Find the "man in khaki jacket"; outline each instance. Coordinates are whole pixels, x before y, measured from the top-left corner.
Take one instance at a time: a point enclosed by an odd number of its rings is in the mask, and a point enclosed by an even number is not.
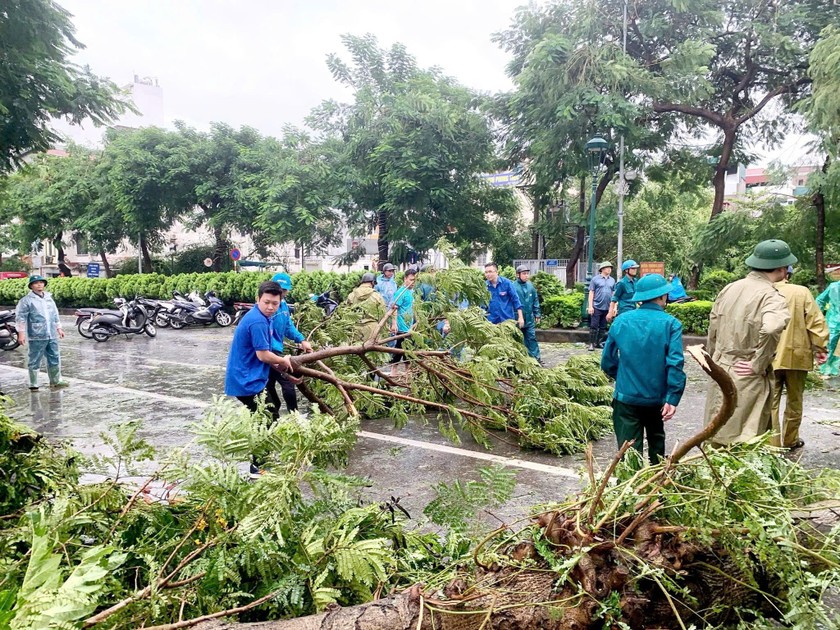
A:
[[[771,365],[780,335],[790,319],[790,313],[785,300],[773,284],[786,277],[787,267],[797,262],[786,243],[779,240],[768,240],[758,244],[746,263],[752,270],[746,277],[726,286],[717,297],[711,311],[707,347],[714,361],[729,373],[736,385],[738,400],[733,415],[712,440],[713,445],[722,445],[749,440],[770,431],[773,375]],[[720,387],[711,385],[708,392],[705,411],[706,424],[717,412],[723,402]]]
[[[792,449],[801,447],[805,444],[799,437],[799,429],[802,420],[804,391],[806,375],[812,368],[815,353],[819,364],[827,359],[826,351],[829,337],[828,327],[825,318],[810,291],[805,287],[782,280],[775,285],[785,299],[791,315],[791,319],[780,338],[773,363],[774,379],[772,410],[772,427],[775,434],[770,443]],[[783,389],[787,392],[783,427],[780,423],[780,402]],[[788,267],[788,279],[794,270]]]
[[[359,285],[349,294],[345,301],[347,305],[357,307],[361,313],[354,331],[354,342],[367,342],[377,333],[379,322],[387,310],[385,302],[381,294],[375,290],[376,277],[373,273],[367,272],[361,277]]]

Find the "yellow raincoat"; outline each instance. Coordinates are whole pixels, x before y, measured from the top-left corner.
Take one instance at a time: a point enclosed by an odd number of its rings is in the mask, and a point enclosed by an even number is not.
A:
[[[772,363],[780,335],[790,319],[790,313],[785,300],[765,273],[752,271],[745,278],[725,286],[715,301],[711,313],[707,348],[715,361],[730,374],[736,385],[738,401],[733,415],[712,440],[716,444],[726,444],[748,440],[769,431],[771,427]],[[711,385],[707,397],[704,422],[708,423],[721,406],[722,396],[719,386]],[[734,373],[733,366],[738,361],[750,361],[755,375],[743,377]]]
[[[792,316],[789,323],[780,336],[773,365],[773,370],[799,370],[810,371],[813,367],[813,356],[815,351],[825,351],[828,344],[829,334],[827,323],[811,293],[806,287],[782,281],[774,285],[786,301]]]
[[[379,321],[384,315],[386,311],[386,305],[382,295],[366,283],[355,288],[347,297],[346,304],[358,307],[361,312],[354,334],[354,341],[367,342],[377,331]]]

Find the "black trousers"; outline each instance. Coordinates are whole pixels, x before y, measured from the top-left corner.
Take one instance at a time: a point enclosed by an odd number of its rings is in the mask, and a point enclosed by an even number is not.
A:
[[[406,360],[404,354],[393,354],[389,362],[393,364],[401,362]],[[394,347],[397,348],[402,349],[403,343],[405,340],[405,338],[400,338],[394,342]]]
[[[594,309],[593,313],[590,317],[590,327],[589,342],[594,345],[602,343],[606,339],[607,319],[608,310]]]
[[[639,452],[643,452],[644,437],[647,436],[649,458],[652,464],[657,464],[665,455],[665,431],[660,406],[646,406],[627,404],[614,399],[612,403],[614,428],[619,449],[627,441],[633,442],[633,448]]]
[[[269,403],[279,412],[281,405],[277,392],[277,385],[280,385],[281,394],[289,413],[297,411],[298,407],[297,400],[297,393],[295,384],[289,379],[287,375],[272,368],[269,373],[269,379],[266,390],[267,396]]]

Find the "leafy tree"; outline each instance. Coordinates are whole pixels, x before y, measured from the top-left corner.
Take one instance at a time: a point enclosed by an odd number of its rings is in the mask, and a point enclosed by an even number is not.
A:
[[[808,179],[813,192],[808,205],[813,207],[815,263],[817,282],[820,289],[825,287],[825,270],[824,257],[825,243],[837,243],[840,238],[837,228],[840,223],[840,164],[838,160],[840,156],[840,29],[834,24],[824,29],[810,56],[809,76],[813,79],[812,96],[802,103],[801,111],[805,112],[810,128],[821,137],[820,147],[826,156],[821,170]],[[828,226],[831,230],[828,240],[825,233]],[[811,213],[806,211],[806,218],[811,219]]]
[[[792,121],[792,105],[808,94],[811,80],[807,72],[808,56],[822,27],[840,19],[840,6],[818,0],[696,0],[656,0],[629,4],[627,48],[623,53],[622,36],[624,0],[571,0],[520,10],[511,29],[497,36],[497,41],[514,56],[507,70],[516,83],[516,91],[499,99],[511,161],[523,162],[532,176],[536,194],[546,196],[546,206],[559,188],[561,195],[583,171],[583,142],[597,130],[613,141],[619,134],[626,138],[629,165],[654,162],[652,177],[677,168],[699,183],[709,176],[708,162],[714,163],[712,218],[722,211],[726,170],[733,160],[746,160],[749,142],[776,142]],[[615,141],[607,158],[607,170],[598,186],[598,198],[615,171]],[[580,253],[583,231],[579,227],[572,258]],[[713,139],[706,150],[698,145],[703,139]],[[587,211],[581,197],[581,216]],[[571,216],[573,224],[583,218]]]
[[[256,218],[255,244],[264,246],[294,242],[306,252],[322,251],[328,246],[338,244],[344,217],[335,208],[345,205],[342,164],[343,144],[334,137],[315,142],[306,132],[287,126],[282,139],[267,138],[258,146],[247,152],[245,159],[252,167],[241,191],[242,200]]]
[[[59,264],[64,262],[63,238],[73,231],[74,221],[84,213],[94,197],[89,174],[93,167],[92,157],[89,152],[78,147],[70,147],[70,153],[68,157],[43,155],[37,156],[32,163],[9,177],[5,192],[5,202],[8,209],[19,221],[18,251],[29,251],[29,244],[37,240],[50,240],[57,249]]]
[[[31,153],[45,150],[61,139],[48,127],[51,117],[65,117],[75,124],[89,118],[96,125],[106,124],[126,110],[126,103],[120,99],[118,87],[110,81],[95,76],[88,67],[81,68],[68,61],[68,57],[83,46],[75,37],[70,14],[52,0],[8,0],[0,13],[0,172],[8,171],[21,164],[22,160]]]
[[[344,36],[343,40],[353,61],[349,65],[336,55],[328,57],[328,65],[335,79],[354,91],[354,103],[346,105],[326,101],[309,119],[313,127],[344,142],[344,164],[339,173],[347,183],[347,195],[341,206],[351,230],[359,235],[378,228],[379,259],[398,262],[406,258],[410,249],[425,252],[444,234],[453,241],[477,247],[488,244],[494,234],[488,220],[492,214],[499,216],[510,213],[509,192],[491,190],[477,175],[494,169],[493,140],[486,117],[478,111],[479,100],[476,95],[436,69],[421,69],[401,44],[384,51],[373,36]]]
[[[191,143],[181,134],[152,127],[128,131],[111,131],[102,157],[113,191],[117,209],[121,212],[126,230],[131,238],[137,236],[146,272],[154,271],[150,251],[162,246],[165,232],[171,228],[175,221],[195,206],[195,182],[191,168]]]

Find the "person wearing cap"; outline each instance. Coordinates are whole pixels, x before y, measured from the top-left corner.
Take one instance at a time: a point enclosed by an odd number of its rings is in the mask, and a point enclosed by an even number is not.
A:
[[[606,319],[611,322],[616,317],[625,312],[636,309],[636,302],[632,299],[635,292],[635,283],[640,265],[635,261],[631,259],[624,262],[621,267],[624,276],[616,284],[611,299],[609,312]]]
[[[363,274],[358,285],[348,296],[345,301],[348,306],[356,307],[361,313],[354,332],[357,341],[365,342],[369,340],[376,334],[379,322],[386,312],[386,305],[382,297],[375,289],[376,278],[373,273],[368,272]]]
[[[291,317],[291,312],[285,298],[293,287],[291,276],[287,273],[283,272],[274,275],[271,280],[277,283],[281,289],[279,307],[271,321],[271,351],[278,356],[282,356],[284,351],[284,340],[289,340],[300,345],[304,352],[309,353],[313,351],[312,347],[295,325]],[[275,369],[270,369],[266,392],[270,403],[279,413],[280,405],[280,400],[277,395],[277,386],[280,386],[281,394],[289,413],[297,411],[298,407],[297,402],[296,383],[301,381],[292,375]]]
[[[828,358],[820,367],[820,372],[823,378],[835,377],[840,375],[840,332],[840,280],[830,284],[816,299],[817,304],[825,315],[829,331]]]
[[[606,335],[607,320],[615,284],[615,280],[611,277],[612,263],[604,260],[598,267],[599,273],[590,280],[587,311],[590,316],[589,335],[589,350],[594,351],[596,347],[603,347],[603,342]]]
[[[46,358],[49,381],[52,388],[68,387],[68,383],[62,380],[59,340],[64,338],[64,332],[62,328],[57,307],[50,293],[44,290],[48,281],[40,275],[32,275],[28,281],[29,292],[17,304],[15,310],[18,339],[21,345],[29,344],[28,370],[29,374],[29,389],[36,392],[39,388],[38,378],[42,359]]]
[[[801,424],[806,376],[813,367],[815,355],[820,365],[827,357],[826,350],[829,339],[828,326],[816,301],[807,287],[788,283],[794,269],[791,265],[787,271],[787,279],[776,282],[776,287],[786,301],[791,317],[779,340],[773,365],[774,386],[771,413],[772,426],[774,435],[771,439],[771,444],[788,448],[799,448],[805,444],[799,437],[799,428]],[[783,426],[780,422],[780,404],[783,389],[787,394]]]
[[[377,278],[375,286],[376,291],[382,296],[384,302],[387,304],[391,303],[397,290],[397,286],[395,278],[396,267],[390,263],[385,263],[382,268],[382,272]]]
[[[519,296],[512,282],[498,273],[498,266],[494,263],[485,264],[484,273],[486,281],[486,286],[490,294],[490,298],[487,309],[487,319],[494,324],[498,324],[508,320],[515,320],[520,329],[525,327],[523,311]]]
[[[788,245],[782,240],[767,240],[757,244],[752,254],[746,260],[746,265],[752,269],[747,276],[724,287],[715,300],[710,315],[707,349],[714,361],[732,377],[737,391],[737,403],[733,415],[709,442],[717,446],[750,440],[771,430],[771,415],[773,382],[772,363],[780,337],[791,317],[785,298],[777,290],[775,283],[785,278],[788,266],[797,262]],[[723,402],[723,396],[720,387],[711,386],[708,391],[705,409],[705,425],[717,414]]]
[[[513,285],[520,300],[524,323],[522,330],[524,342],[530,356],[541,362],[540,349],[536,337],[536,325],[540,322],[541,314],[538,295],[535,286],[529,281],[530,269],[524,265],[519,265],[516,269],[517,278]]]
[[[655,464],[665,455],[665,436],[664,423],[670,420],[676,412],[686,385],[681,323],[665,311],[668,293],[673,287],[659,274],[649,274],[636,282],[632,301],[641,303],[638,308],[626,312],[616,319],[609,331],[601,359],[601,369],[616,381],[612,404],[614,428],[619,448],[627,441],[631,441],[635,450],[642,454],[645,435],[650,463]]]

